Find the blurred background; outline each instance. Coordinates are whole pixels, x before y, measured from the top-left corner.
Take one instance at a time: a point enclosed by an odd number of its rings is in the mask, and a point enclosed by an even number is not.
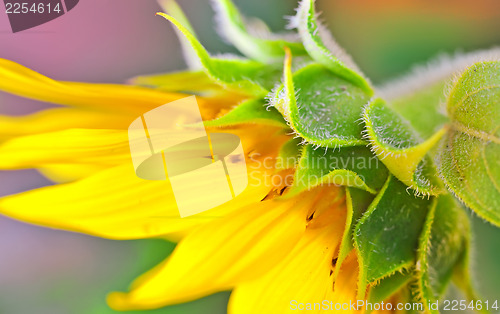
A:
[[[105,293],[114,290],[125,290],[134,278],[168,256],[175,245],[158,240],[124,241],[111,241],[73,233],[36,227],[0,216],[0,314],[116,313],[105,305]],[[95,82],[124,82],[127,78],[140,74],[179,70],[185,67],[174,33],[169,23],[153,14],[161,9],[154,0],[82,0],[72,11],[57,19],[34,29],[12,34],[4,8],[0,4],[0,57],[13,60],[55,79]],[[407,72],[416,64],[424,62],[441,53],[465,52],[500,45],[500,1],[492,0],[467,1],[463,0],[420,1],[380,0],[317,0],[318,9],[323,11],[322,17],[338,41],[353,57],[369,77],[377,84]],[[480,291],[491,300],[500,296],[500,231],[472,216],[473,221],[475,250],[473,262]],[[213,14],[208,0],[183,0],[179,2],[185,10],[204,45],[211,52],[236,52],[218,38],[213,27]],[[278,0],[233,0],[246,15],[259,17],[268,23],[273,30],[282,30],[286,24],[285,15],[293,15],[297,2]],[[0,195],[11,194],[51,184],[34,170],[0,172]],[[143,313],[224,313],[229,292],[217,294],[197,301]],[[47,105],[0,93],[0,114],[17,115],[39,110]]]

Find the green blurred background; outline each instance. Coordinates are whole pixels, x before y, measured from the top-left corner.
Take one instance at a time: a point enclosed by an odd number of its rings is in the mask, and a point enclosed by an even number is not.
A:
[[[105,305],[105,293],[115,290],[125,290],[133,279],[166,257],[176,245],[159,240],[110,241],[77,234],[31,226],[0,217],[0,313],[15,314],[38,313],[115,313]],[[440,1],[354,0],[318,0],[318,9],[324,12],[321,16],[339,42],[353,57],[369,77],[377,84],[407,72],[416,64],[424,62],[441,53],[465,52],[500,45],[500,1],[490,0],[471,1],[453,0]],[[88,21],[94,18],[94,24],[105,23],[113,34],[123,34],[107,43],[121,53],[117,63],[103,70],[100,64],[111,64],[116,57],[102,46],[97,54],[92,43],[106,42],[112,35],[105,32],[98,38],[78,39],[77,43],[87,42],[78,49],[87,49],[82,66],[69,69],[70,61],[58,71],[42,54],[24,56],[11,46],[7,50],[6,42],[20,40],[0,33],[0,56],[13,59],[59,79],[118,82],[137,74],[176,70],[184,67],[177,44],[173,42],[174,35],[168,23],[160,22],[153,14],[160,9],[154,1],[82,0],[81,5],[74,10],[74,26],[83,33],[92,31],[83,29]],[[500,231],[471,215],[474,229],[474,250],[473,263],[479,288],[486,299],[500,298]],[[213,24],[213,13],[207,0],[183,0],[180,4],[185,10],[203,43],[210,52],[236,52],[217,37]],[[281,31],[286,24],[285,15],[293,15],[296,2],[277,0],[233,0],[246,15],[259,17],[269,24],[272,30]],[[223,292],[200,300],[144,313],[225,313],[229,292]],[[10,182],[0,186],[1,195],[50,184],[34,172],[20,171],[15,173],[0,173],[0,182]],[[18,113],[12,108],[2,108],[2,113]],[[36,110],[40,106],[27,102],[26,106]],[[40,35],[25,35],[25,40]],[[1,95],[5,101],[11,96]],[[50,32],[59,32],[47,26]],[[21,183],[12,186],[13,180]]]

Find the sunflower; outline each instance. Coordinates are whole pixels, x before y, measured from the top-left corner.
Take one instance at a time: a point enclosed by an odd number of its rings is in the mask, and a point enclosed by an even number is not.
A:
[[[136,77],[127,85],[97,84],[56,81],[10,61],[0,59],[0,89],[16,95],[63,106],[20,117],[0,116],[0,169],[35,168],[58,184],[0,198],[0,214],[31,223],[118,240],[156,238],[179,242],[170,257],[134,281],[129,292],[114,292],[108,295],[108,305],[117,310],[151,309],[192,300],[220,291],[233,290],[228,308],[231,313],[281,313],[295,310],[365,312],[419,311],[436,312],[431,304],[442,297],[452,278],[470,300],[477,300],[468,272],[469,220],[457,198],[491,223],[499,225],[498,168],[490,161],[498,146],[498,111],[499,62],[497,50],[454,58],[405,80],[407,84],[376,90],[317,20],[313,0],[303,0],[290,22],[291,33],[273,34],[261,21],[245,19],[229,0],[214,1],[221,33],[245,56],[211,56],[199,42],[185,15],[173,1],[160,2],[167,13],[157,13],[176,26],[190,70],[180,72]],[[137,178],[130,157],[128,127],[136,118],[157,107],[195,93],[207,132],[235,133],[242,141],[249,180],[247,188],[232,200],[194,216],[180,218],[172,189],[164,181],[149,181]],[[199,189],[210,190],[210,182],[186,180],[179,185],[195,195]],[[464,159],[473,155],[486,162],[486,167],[473,162],[472,168],[464,167]],[[440,106],[440,96],[449,84],[446,114]],[[466,109],[473,106],[486,115],[484,119]],[[480,195],[474,193],[479,186],[486,192]]]

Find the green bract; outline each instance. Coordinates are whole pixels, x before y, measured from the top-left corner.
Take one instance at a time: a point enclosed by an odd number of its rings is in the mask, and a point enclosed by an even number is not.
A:
[[[196,37],[194,30],[184,13],[177,3],[175,1],[167,0],[159,0],[158,2],[166,12],[178,20],[178,22],[184,26],[185,29],[191,33],[193,37]],[[183,37],[182,33],[179,29],[175,29],[179,38],[186,62],[189,68],[193,70],[196,69],[200,69],[202,65],[199,59],[195,50],[191,45],[190,41],[187,37]]]
[[[426,156],[427,153],[439,140],[446,130],[442,129],[426,141],[421,143],[415,133],[407,122],[402,119],[399,115],[392,110],[380,99],[376,99],[366,106],[363,116],[364,121],[366,125],[366,137],[370,142],[372,149],[375,153],[396,177],[404,183],[415,190],[418,194],[429,195],[433,195],[438,194],[441,190],[432,163]]]
[[[354,241],[359,253],[360,277],[358,294],[359,298],[364,298],[366,285],[392,275],[398,271],[411,268],[416,259],[415,248],[418,244],[418,237],[421,232],[428,211],[430,200],[417,198],[407,193],[405,185],[392,176],[390,176],[379,194],[372,203],[357,225],[354,235]]]
[[[500,166],[499,162],[500,154],[500,61],[478,63],[469,68],[456,82],[449,96],[447,109],[450,120],[450,129],[440,151],[440,172],[446,184],[464,203],[475,211],[480,216],[500,227]]]
[[[361,137],[363,127],[358,122],[363,106],[369,99],[361,89],[340,78],[323,66],[318,64],[311,64],[291,74],[291,60],[287,60],[285,67],[284,79],[285,83],[276,90],[272,100],[274,105],[283,115],[295,132],[309,143],[319,146],[335,148],[335,147],[361,145],[365,144]]]
[[[390,276],[383,279],[378,283],[370,289],[370,292],[368,298],[369,302],[374,303],[379,303],[385,300],[408,284],[412,279],[412,272],[408,271],[400,271],[402,272],[397,272]]]
[[[245,55],[256,60],[269,63],[276,62],[281,62],[284,56],[284,48],[288,47],[294,55],[307,55],[302,42],[297,42],[298,38],[292,34],[278,35],[270,33],[269,29],[262,21],[254,22],[254,25],[246,25],[245,18],[241,16],[238,10],[230,0],[221,0],[219,1],[214,1],[215,7],[219,13],[218,17],[220,25],[219,26],[221,33],[230,41]],[[260,31],[259,37],[248,32],[253,27],[257,28],[255,32]],[[293,41],[287,40],[283,37],[294,37]]]
[[[467,217],[458,205],[451,195],[444,195],[434,199],[434,203],[431,207],[419,243],[417,266],[418,278],[418,284],[420,288],[421,297],[428,302],[435,302],[441,298],[449,281],[453,274],[455,265],[457,265],[465,249],[468,234],[463,231],[469,231],[469,222]]]
[[[359,188],[375,195],[380,188],[381,188],[387,176],[387,169],[371,152],[368,148],[361,146],[340,148],[338,151],[321,148],[315,148],[309,144],[304,146],[299,164],[297,166],[293,185],[287,196],[291,196],[296,194],[305,190],[309,190],[317,186],[327,184],[334,184]]]
[[[339,54],[344,54],[341,49],[329,35],[329,33],[317,22],[315,9],[313,0],[303,0],[298,9],[297,15],[291,26],[295,26],[298,30],[301,38],[307,51],[314,60],[328,68],[336,75],[347,80],[360,87],[364,90],[371,96],[373,92],[372,88],[366,79],[359,73],[353,69],[347,66],[344,62],[340,60],[339,55],[335,56],[334,53],[327,48],[328,45]],[[347,59],[346,55],[343,56]]]
[[[373,195],[365,191],[356,188],[346,187],[347,214],[345,228],[342,238],[337,259],[337,266],[334,271],[333,278],[335,280],[339,273],[343,262],[353,248],[353,233],[357,222],[372,202],[374,198]]]
[[[300,147],[301,138],[293,138],[284,143],[279,152],[276,166],[275,166],[277,170],[281,170],[294,168],[298,163],[301,151],[301,145]]]
[[[203,123],[207,126],[221,127],[240,124],[257,123],[286,127],[286,124],[283,118],[276,109],[271,107],[267,108],[263,100],[255,99],[251,99],[240,104],[228,113],[221,117],[211,121],[206,121]]]
[[[449,63],[456,65],[457,73],[446,101],[445,93],[453,73],[434,74],[419,89],[405,88],[409,92],[387,102],[376,91],[318,21],[313,0],[303,0],[290,24],[298,32],[284,37],[270,33],[262,22],[248,22],[230,0],[217,0],[215,4],[221,31],[224,37],[250,59],[241,57],[228,59],[212,57],[201,45],[179,7],[171,3],[164,6],[173,16],[160,13],[178,29],[191,52],[186,54],[194,66],[193,71],[137,77],[132,82],[178,92],[180,87],[200,93],[236,93],[245,99],[226,114],[204,124],[209,127],[223,127],[236,124],[251,123],[272,126],[291,136],[279,150],[276,171],[295,171],[291,188],[282,190],[281,198],[289,198],[319,186],[336,185],[345,188],[347,217],[334,269],[330,275],[335,281],[348,255],[354,250],[359,262],[358,296],[377,303],[397,294],[401,300],[423,302],[427,313],[433,311],[427,305],[440,299],[452,279],[471,301],[477,298],[470,281],[468,261],[470,249],[469,222],[466,213],[454,196],[489,222],[500,227],[500,60],[465,64],[458,59]]]
[[[441,105],[444,100],[443,90],[444,91],[446,87],[445,82],[438,82],[418,92],[397,99],[388,105],[392,108],[392,109],[407,121],[420,138],[427,139],[431,137],[447,123],[447,118],[442,111]]]
[[[236,58],[226,59],[211,57],[205,49],[199,42],[194,35],[190,33],[188,29],[183,26],[174,18],[163,13],[157,13],[173,23],[185,36],[198,56],[203,67],[207,74],[216,82],[227,88],[231,89],[251,95],[264,96],[270,91],[266,88],[272,87],[272,83],[279,75],[277,71],[271,67],[265,65],[256,61],[235,59]]]

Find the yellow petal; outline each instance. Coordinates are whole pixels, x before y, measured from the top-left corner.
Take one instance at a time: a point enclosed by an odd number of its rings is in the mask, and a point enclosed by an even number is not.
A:
[[[76,181],[84,178],[95,173],[102,171],[110,167],[107,165],[79,164],[51,164],[49,165],[45,165],[38,168],[37,169],[40,173],[50,180],[56,183],[64,183]]]
[[[107,165],[111,166],[120,164],[130,162],[130,154],[127,131],[121,130],[91,129],[69,129],[61,131],[19,137],[12,139],[0,144],[0,169],[12,169],[35,168],[42,165],[49,164],[62,164],[66,163],[75,164],[88,164]]]
[[[148,110],[180,98],[185,97],[185,95],[172,93],[167,93],[147,88],[133,86],[109,84],[101,84],[62,82],[53,80],[12,61],[4,59],[0,59],[0,89],[13,94],[42,101],[85,108],[103,109],[117,109],[121,112],[144,112]]]
[[[217,91],[225,91],[223,87],[213,82],[205,72],[201,71],[182,71],[180,72],[173,72],[157,74],[137,76],[129,80],[130,83],[138,85],[158,88],[165,91]]]
[[[127,129],[130,124],[136,117],[135,115],[122,115],[118,113],[103,112],[74,108],[53,108],[44,110],[31,114],[20,116],[4,116],[0,115],[0,141],[19,136],[53,131],[71,128],[94,128],[117,129]]]
[[[337,304],[349,306],[349,310],[341,310],[345,313],[371,313],[365,309],[370,309],[370,307],[366,304],[367,300],[364,300],[365,304],[357,309],[359,310],[352,310],[356,307],[351,307],[350,304],[358,304],[357,295],[357,287],[359,275],[359,265],[355,250],[352,250],[343,262],[334,286],[334,290],[329,290],[325,298],[327,300],[333,305]],[[383,309],[370,311],[372,314],[383,313],[395,313],[385,307]],[[397,302],[391,302],[392,309],[395,309]],[[331,309],[323,312],[327,313],[331,313]],[[383,303],[387,303],[386,299]],[[371,309],[375,308],[372,305]]]
[[[31,223],[67,230],[80,232],[113,239],[131,239],[153,237],[174,233],[176,237],[187,232],[193,227],[224,215],[250,203],[259,201],[267,192],[268,188],[260,186],[250,186],[243,192],[231,201],[195,216],[180,219],[171,188],[167,181],[148,181],[140,179],[136,176],[132,165],[127,164],[105,170],[76,182],[47,187],[10,196],[0,199],[0,214]],[[183,188],[196,190],[200,186],[206,188],[207,182],[180,182]]]
[[[317,192],[313,192],[299,199],[284,201],[272,200],[249,206],[220,220],[201,226],[181,241],[170,258],[133,284],[133,290],[129,293],[112,293],[107,300],[111,307],[120,310],[126,310],[144,308],[156,308],[169,304],[187,301],[218,291],[229,289],[243,280],[249,280],[265,273],[280,263],[297,243],[305,230],[306,222],[306,214],[311,200]]]
[[[89,109],[94,109],[121,114],[130,114],[139,115],[154,108],[187,96],[180,93],[165,92],[155,89],[129,85],[111,84],[100,84],[57,81],[49,78],[12,61],[0,58],[0,90],[20,96],[46,102]],[[216,117],[221,108],[229,108],[242,100],[242,96],[230,93],[216,94],[212,97],[196,97],[204,120],[210,120]]]
[[[130,104],[131,112],[140,114],[157,107],[187,96],[186,94],[166,92],[160,90],[129,85],[111,84],[93,84],[77,82],[61,82],[70,87],[92,93],[98,95],[106,95],[110,105],[103,108],[118,109],[118,113],[128,113],[127,106],[119,104],[125,99],[127,100],[126,105]],[[244,98],[239,94],[229,92],[225,93],[216,94],[209,97],[197,96],[196,97],[200,112],[204,120],[210,120],[216,117],[220,110],[230,108],[241,102]]]
[[[354,249],[346,258],[344,262],[341,266],[341,268],[335,282],[333,290],[329,290],[325,298],[334,303],[347,303],[351,302],[355,303],[356,301],[357,286],[359,274],[359,268],[357,259]]]
[[[15,137],[0,144],[0,169],[16,169],[35,168],[40,169],[43,174],[47,174],[49,178],[57,182],[66,182],[85,177],[105,168],[124,163],[130,163],[131,159],[129,145],[128,132],[124,130],[90,129],[67,129],[60,131]],[[251,130],[226,130],[224,131],[242,135],[242,143],[246,151],[258,151],[260,158],[269,157],[276,151],[276,146],[281,144],[284,137],[279,135],[275,136],[269,134],[272,129],[262,128]],[[256,160],[250,160],[249,167],[252,171],[256,169],[254,165]],[[268,135],[266,140],[257,141],[260,134]],[[266,148],[268,144],[272,149]],[[150,154],[149,150],[145,153]],[[67,169],[68,173],[64,173]]]
[[[240,283],[232,293],[229,305],[229,312],[236,314],[252,314],[256,313],[265,314],[294,313],[298,311],[291,309],[295,306],[294,299],[298,303],[311,303],[324,301],[326,294],[333,289],[333,283],[331,275],[332,261],[336,255],[337,250],[341,237],[345,220],[345,211],[343,207],[330,208],[329,213],[324,212],[321,217],[313,218],[312,222],[316,219],[321,220],[325,219],[329,221],[329,225],[323,222],[308,228],[300,242],[289,255],[264,276],[251,281]],[[322,202],[326,203],[324,197]],[[355,284],[351,288],[356,288]]]

